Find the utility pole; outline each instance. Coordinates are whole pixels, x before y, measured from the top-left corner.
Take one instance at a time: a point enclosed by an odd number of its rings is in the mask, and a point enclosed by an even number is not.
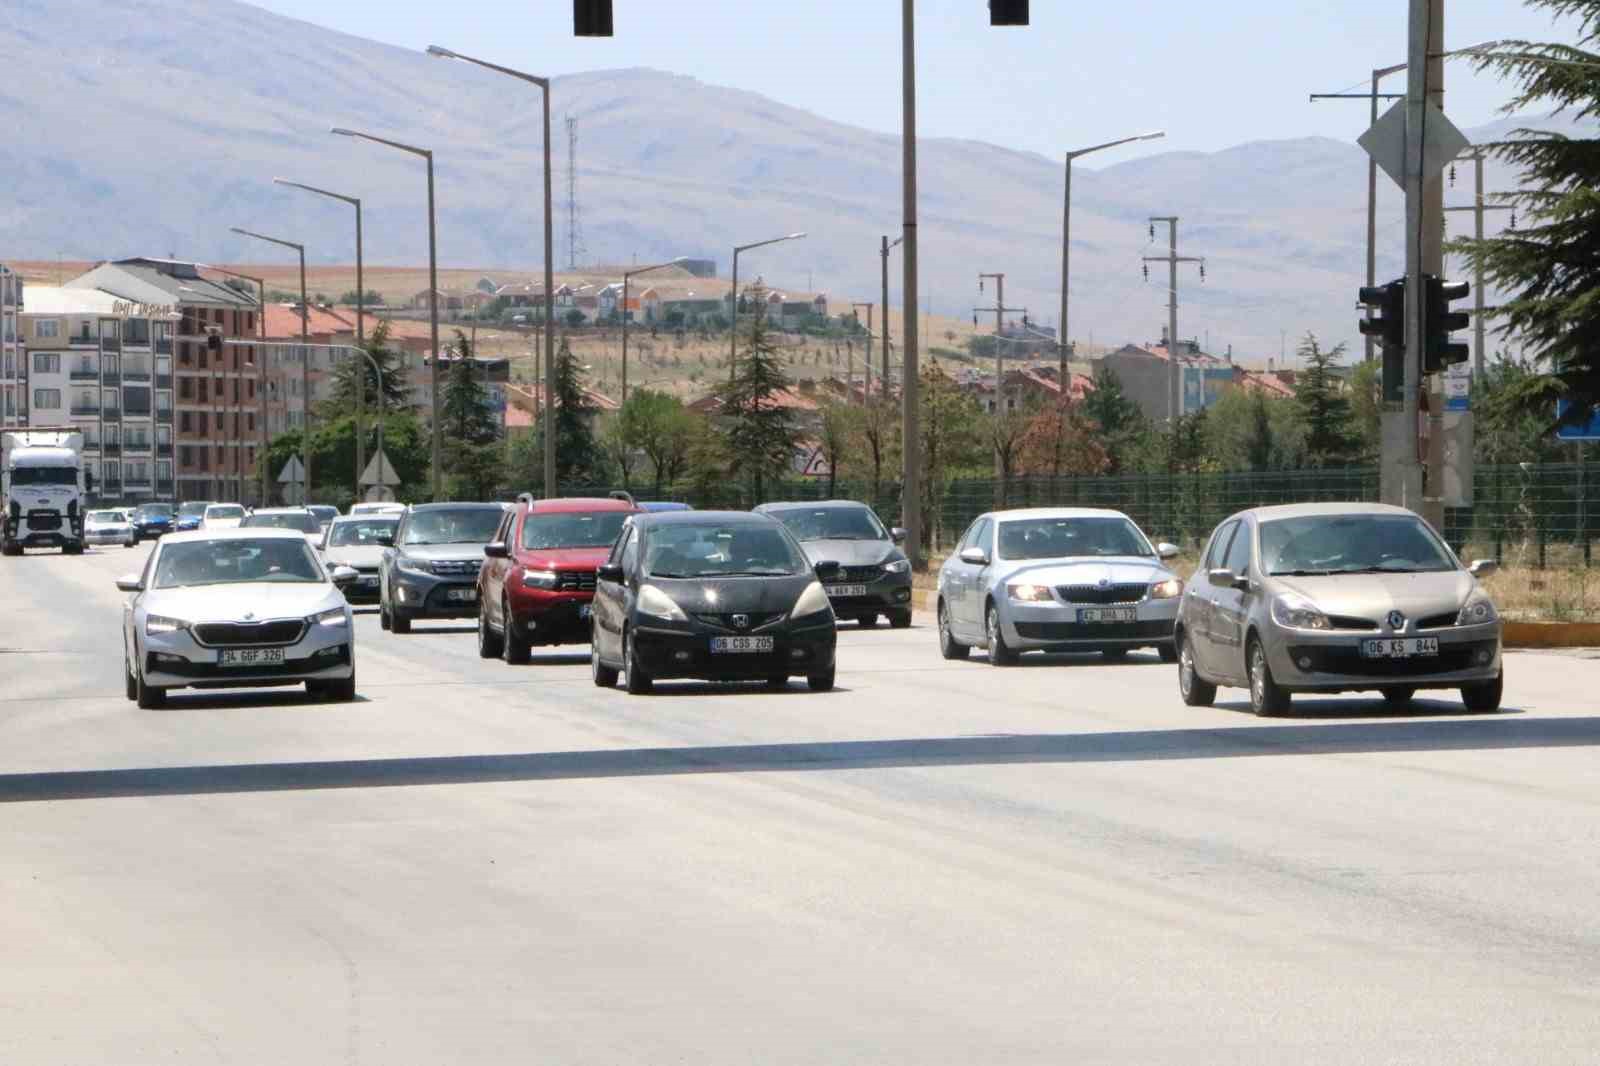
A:
[[[904,238],[897,238],[892,242],[884,234],[880,253],[882,274],[882,369],[880,377],[880,394],[884,401],[888,402],[890,394],[890,358],[889,277],[888,268],[889,252],[901,244]]]
[[[996,430],[995,451],[995,473],[1000,501],[996,506],[1003,506],[1006,487],[1004,483],[1005,471],[1001,461],[998,429],[1006,413],[1003,359],[1004,329],[1003,320],[1006,313],[1026,313],[1027,308],[1010,308],[1005,305],[1004,296],[1005,273],[979,273],[980,293],[984,288],[985,280],[993,280],[997,288],[996,302],[994,308],[974,308],[974,325],[978,313],[993,311],[995,315],[995,368],[996,372],[994,417]]]
[[[921,569],[924,563],[922,544],[923,527],[921,473],[922,459],[919,420],[919,349],[917,328],[918,262],[918,242],[915,61],[915,0],[902,0],[902,98],[903,204],[903,315],[906,326],[903,344],[902,399],[903,432],[902,465],[902,525],[907,531],[905,550],[913,569]]]
[[[1442,536],[1444,532],[1444,384],[1442,373],[1418,384],[1428,392],[1426,473],[1422,498],[1424,519]],[[1437,171],[1424,168],[1420,152],[1426,150],[1419,144],[1419,170],[1421,174],[1421,212],[1419,230],[1421,274],[1442,278],[1444,265],[1443,160]],[[1413,62],[1424,67],[1421,87],[1426,102],[1442,109],[1444,60],[1443,38],[1444,0],[1427,0],[1424,26],[1420,28],[1425,50],[1423,56],[1413,56]],[[1426,342],[1426,301],[1423,288],[1419,282],[1413,315],[1419,334],[1419,343],[1415,350],[1419,375]]]
[[[1475,240],[1481,243],[1485,235],[1485,213],[1489,211],[1513,211],[1513,226],[1515,221],[1514,207],[1507,205],[1490,205],[1485,203],[1484,184],[1484,167],[1485,155],[1482,149],[1476,147],[1461,157],[1473,160],[1475,175],[1475,192],[1473,206],[1445,207],[1444,212],[1473,212]],[[1483,266],[1481,260],[1475,266],[1474,289],[1474,376],[1481,382],[1486,373],[1486,322]],[[1454,179],[1452,166],[1452,184]]]
[[[1152,216],[1150,220],[1150,235],[1154,239],[1154,225],[1161,221],[1169,226],[1169,255],[1157,257],[1144,256],[1144,262],[1166,262],[1169,266],[1168,308],[1169,312],[1167,352],[1169,365],[1169,379],[1168,402],[1169,422],[1175,426],[1176,420],[1182,413],[1181,390],[1182,374],[1178,353],[1178,264],[1186,262],[1200,263],[1200,278],[1205,278],[1204,257],[1179,257],[1177,232],[1179,216]]]
[[[863,393],[863,404],[871,393],[870,381],[872,370],[872,349],[874,304],[870,302],[863,303],[857,302],[852,304],[852,308],[855,312],[864,307],[867,313],[867,328]],[[850,374],[853,382],[853,350],[850,359]],[[887,318],[887,311],[885,307],[885,321]]]

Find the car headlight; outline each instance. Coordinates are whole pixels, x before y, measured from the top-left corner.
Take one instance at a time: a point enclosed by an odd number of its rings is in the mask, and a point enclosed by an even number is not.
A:
[[[904,559],[894,559],[883,564],[884,571],[891,574],[900,574],[909,572],[910,568],[910,564],[908,560]]]
[[[333,627],[343,627],[348,625],[347,609],[343,607],[338,607],[311,616],[310,623]]]
[[[1154,584],[1150,587],[1149,594],[1151,599],[1169,599],[1181,596],[1184,589],[1184,584],[1182,580],[1175,577]]]
[[[433,572],[431,563],[425,560],[420,560],[405,556],[398,556],[395,565],[400,571],[421,575],[431,576]]]
[[[1498,616],[1494,606],[1487,596],[1479,593],[1470,597],[1461,609],[1457,619],[1456,625],[1478,625],[1495,621]]]
[[[687,616],[671,597],[654,585],[642,585],[639,590],[637,606],[640,613],[673,622],[688,622]]]
[[[147,636],[162,635],[186,630],[190,627],[187,621],[171,617],[156,615],[147,615],[145,629]]]
[[[1013,600],[1024,602],[1049,602],[1053,600],[1050,587],[1041,585],[1024,583],[1007,585],[1008,596]]]
[[[1273,599],[1271,610],[1272,618],[1279,625],[1287,628],[1321,630],[1331,629],[1331,625],[1327,617],[1314,603],[1302,596],[1292,593],[1284,593]]]
[[[547,570],[525,569],[520,571],[522,584],[532,587],[544,589],[553,589],[557,587],[559,580],[559,576],[556,572]]]
[[[791,620],[831,611],[831,605],[825,590],[820,582],[813,581],[806,588],[797,600],[790,614]]]

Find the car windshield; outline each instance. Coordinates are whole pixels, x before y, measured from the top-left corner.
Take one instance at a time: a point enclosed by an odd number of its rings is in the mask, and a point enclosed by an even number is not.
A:
[[[889,539],[889,535],[872,511],[865,507],[834,506],[811,508],[785,508],[770,513],[801,541],[810,541],[827,539],[880,541]]]
[[[90,511],[87,516],[87,521],[94,523],[107,524],[122,523],[128,520],[123,512],[111,510]]]
[[[357,521],[334,522],[329,531],[329,546],[352,546],[373,547],[380,546],[393,539],[399,519],[370,518]]]
[[[140,517],[171,517],[176,510],[169,504],[148,504],[139,506],[137,513]]]
[[[661,578],[693,578],[723,576],[785,576],[802,573],[808,566],[791,539],[779,527],[744,523],[697,523],[664,526],[649,532],[645,570],[651,576]]]
[[[244,518],[241,523],[241,528],[270,528],[291,529],[302,533],[315,534],[321,531],[320,524],[310,512],[278,512],[276,513],[256,513]]]
[[[322,571],[303,539],[264,538],[213,540],[163,544],[155,569],[155,588],[171,588],[232,583],[316,583],[325,580]]]
[[[998,537],[998,555],[1004,560],[1030,560],[1113,556],[1150,557],[1154,554],[1145,538],[1131,521],[1119,516],[1023,519],[1000,522]]]
[[[407,545],[432,545],[462,543],[488,543],[493,537],[504,514],[501,508],[485,507],[415,511],[408,517],[403,543]]]
[[[1318,515],[1274,520],[1260,523],[1261,567],[1271,575],[1302,575],[1361,572],[1386,572],[1403,573],[1448,571],[1457,568],[1432,532],[1419,518],[1410,515],[1357,513]]]
[[[241,519],[245,517],[244,507],[237,505],[219,505],[207,508],[204,515],[208,519]]]
[[[530,514],[524,522],[521,537],[522,548],[529,550],[568,548],[598,548],[611,546],[630,513],[621,511]]]
[[[339,513],[337,508],[329,505],[310,505],[307,509],[318,518],[319,522],[327,522],[338,516]]]
[[[195,501],[182,504],[178,509],[177,514],[180,516],[202,516],[207,507],[211,505],[207,502]]]
[[[70,467],[18,467],[11,472],[11,483],[17,486],[72,486],[77,484],[78,471]]]

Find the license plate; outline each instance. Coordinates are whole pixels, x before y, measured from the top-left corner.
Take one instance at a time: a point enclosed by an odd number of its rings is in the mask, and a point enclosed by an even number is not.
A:
[[[579,606],[578,615],[581,620],[589,620],[591,616],[591,606],[588,604],[584,604]]]
[[[1078,611],[1078,622],[1086,624],[1123,623],[1137,622],[1137,611],[1133,608],[1083,608]]]
[[[841,598],[866,596],[867,592],[866,586],[861,584],[835,585],[826,586],[827,596]]]
[[[1438,638],[1426,638],[1400,638],[1363,640],[1361,649],[1363,657],[1371,659],[1401,659],[1419,657],[1438,656]]]
[[[711,637],[711,652],[716,653],[771,653],[774,648],[774,638],[770,636],[736,636],[732,637]]]
[[[221,649],[218,653],[218,665],[226,667],[241,667],[246,668],[273,665],[281,665],[285,660],[285,648],[240,648],[238,649]]]
[[[446,590],[445,597],[448,601],[467,602],[475,602],[477,598],[477,590],[474,588],[452,588]]]

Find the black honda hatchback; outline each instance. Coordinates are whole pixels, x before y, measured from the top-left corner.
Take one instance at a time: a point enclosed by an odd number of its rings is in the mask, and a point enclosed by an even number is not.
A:
[[[631,515],[599,572],[592,608],[592,674],[597,686],[610,687],[624,674],[629,693],[648,693],[657,679],[764,680],[772,688],[783,688],[791,676],[805,676],[812,690],[828,691],[835,683],[836,620],[821,581],[838,571],[836,561],[810,562],[791,534],[770,516],[740,512],[671,512]]]

